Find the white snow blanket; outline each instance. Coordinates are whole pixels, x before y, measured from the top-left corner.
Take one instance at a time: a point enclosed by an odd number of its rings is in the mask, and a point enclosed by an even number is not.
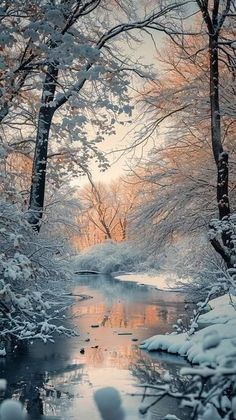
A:
[[[181,287],[178,287],[178,283],[179,279],[173,276],[168,276],[165,274],[157,273],[159,274],[145,273],[129,273],[127,274],[117,275],[114,277],[122,281],[124,281],[135,282],[141,285],[147,285],[152,286],[158,289],[158,290],[169,291],[179,291]]]
[[[227,322],[232,319],[236,319],[236,297],[232,295],[232,303],[231,303],[228,295],[225,295],[214,299],[209,302],[209,305],[212,310],[200,316],[199,320],[199,324],[201,325],[206,324],[216,324],[218,323],[223,324]]]
[[[174,333],[166,335],[157,335],[147,339],[140,345],[141,348],[149,351],[154,350],[161,350],[181,355],[185,357],[191,362],[196,364],[209,363],[220,363],[222,359],[236,351],[236,312],[232,305],[229,304],[229,296],[223,296],[223,297],[215,299],[209,302],[211,308],[213,308],[210,312],[201,316],[201,322],[210,323],[212,324],[190,336],[186,333],[178,334]]]

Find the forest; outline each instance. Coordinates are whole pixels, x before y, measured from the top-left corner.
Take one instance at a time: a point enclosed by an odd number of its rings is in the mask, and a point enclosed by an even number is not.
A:
[[[236,420],[236,46],[236,0],[0,0],[0,327],[0,420],[83,420],[159,420]]]

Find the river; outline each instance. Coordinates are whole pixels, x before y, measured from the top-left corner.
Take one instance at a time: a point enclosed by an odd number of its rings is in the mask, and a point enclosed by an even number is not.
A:
[[[139,349],[138,345],[144,339],[155,334],[162,334],[172,330],[172,326],[179,317],[186,317],[184,306],[184,297],[181,293],[160,291],[153,287],[139,285],[133,282],[123,282],[108,276],[96,275],[77,276],[73,290],[75,301],[68,310],[69,322],[78,332],[80,336],[71,338],[61,337],[57,338],[54,344],[35,343],[4,358],[0,359],[1,377],[5,377],[8,383],[7,396],[21,399],[34,419],[40,418],[40,411],[48,418],[86,420],[100,420],[101,417],[94,401],[94,394],[99,388],[114,386],[121,396],[124,414],[123,418],[127,420],[147,419],[152,420],[162,419],[167,414],[174,414],[181,419],[186,419],[185,412],[177,407],[176,400],[165,398],[143,415],[138,412],[141,396],[131,396],[142,391],[136,386],[147,381],[154,383],[160,374],[170,373],[178,384],[178,371],[185,362],[182,358],[157,352],[147,353]]]

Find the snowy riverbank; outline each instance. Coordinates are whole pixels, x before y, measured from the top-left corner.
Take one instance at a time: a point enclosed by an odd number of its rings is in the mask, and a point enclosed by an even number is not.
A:
[[[154,287],[159,290],[168,291],[180,291],[182,290],[178,283],[179,279],[174,276],[163,274],[160,272],[155,274],[151,273],[137,273],[133,272],[135,273],[130,273],[118,275],[115,275],[115,278],[119,279],[120,281],[135,282],[141,285],[148,285]]]
[[[173,333],[166,335],[156,335],[145,340],[139,347],[149,351],[160,350],[180,355],[185,357],[192,363],[200,364],[205,363],[220,363],[222,359],[235,352],[236,340],[236,312],[233,306],[234,304],[236,307],[236,299],[235,297],[231,303],[228,295],[227,295],[211,300],[209,303],[211,310],[207,313],[200,316],[199,321],[199,325],[209,325],[190,336],[186,333],[181,333],[179,334]]]

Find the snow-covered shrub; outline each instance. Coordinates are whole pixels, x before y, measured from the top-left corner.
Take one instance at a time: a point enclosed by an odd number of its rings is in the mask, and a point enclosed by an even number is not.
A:
[[[151,255],[145,260],[147,261],[154,260],[156,266],[160,266],[161,270],[170,273],[175,273],[179,279],[178,285],[184,288],[187,295],[187,300],[190,300],[194,302],[205,299],[213,286],[223,277],[227,276],[225,263],[209,244],[207,235],[199,235],[196,237],[189,235],[189,237],[180,238],[171,244],[165,246],[162,251],[156,258]]]
[[[219,284],[227,278],[227,269],[224,262],[216,255],[210,253],[207,255],[203,256],[203,260],[202,265],[198,272],[195,267],[195,272],[190,272],[190,281],[183,283],[187,297],[187,300],[196,303],[200,301],[205,300],[209,293],[216,284]],[[215,294],[217,296],[221,296],[224,292],[224,288],[218,288]],[[182,285],[181,279],[179,282],[180,286]]]
[[[125,271],[123,272],[139,271],[139,265],[144,259],[140,253],[138,252],[126,242],[116,243],[112,241],[106,241],[106,242],[96,245],[85,251],[80,254],[73,259],[75,270],[80,271],[80,270],[95,271],[102,273],[108,274],[114,272],[118,272]]]
[[[70,276],[69,268],[62,259],[62,245],[44,238],[43,234],[36,234],[26,220],[23,213],[15,205],[0,200],[0,324],[0,337],[3,346],[8,339],[14,338],[20,340],[32,340],[38,338],[45,342],[52,339],[54,333],[64,333],[70,335],[74,333],[61,325],[58,320],[65,306],[65,296],[57,291],[60,282],[68,280]]]

